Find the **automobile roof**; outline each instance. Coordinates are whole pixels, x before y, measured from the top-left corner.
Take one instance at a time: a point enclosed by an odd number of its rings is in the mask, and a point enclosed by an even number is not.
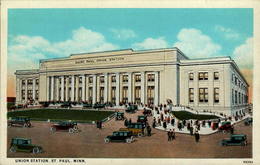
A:
[[[26,140],[32,140],[30,139],[19,137],[14,137],[16,138],[12,138],[13,141],[13,139]]]

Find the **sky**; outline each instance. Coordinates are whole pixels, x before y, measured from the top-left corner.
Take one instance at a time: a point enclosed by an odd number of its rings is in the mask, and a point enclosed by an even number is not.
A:
[[[238,65],[252,88],[253,50],[253,9],[240,8],[238,9],[193,9],[189,8],[177,9],[172,8],[156,9],[141,8],[135,9],[118,9],[112,8],[108,9],[86,8],[82,9],[8,9],[8,96],[15,96],[14,72],[18,69],[30,69],[39,68],[39,59],[44,59],[69,56],[71,54],[109,50],[126,49],[130,48],[137,50],[178,47],[183,52],[191,59],[196,58],[226,56],[230,56]]]

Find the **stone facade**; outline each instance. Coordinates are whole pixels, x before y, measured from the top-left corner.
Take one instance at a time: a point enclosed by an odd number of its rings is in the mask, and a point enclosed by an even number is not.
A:
[[[247,103],[248,84],[247,83],[234,61],[229,57],[198,59],[190,59],[186,56],[177,48],[171,48],[167,49],[162,49],[138,51],[133,51],[132,49],[78,54],[73,54],[66,58],[50,59],[40,61],[40,68],[36,70],[16,70],[16,98],[17,104],[27,103],[29,101],[72,101],[79,102],[86,101],[94,103],[97,102],[112,102],[116,104],[131,102],[157,105],[162,103],[165,104],[167,99],[170,99],[174,105],[183,105],[198,109],[222,112],[226,114],[234,114],[246,109]]]

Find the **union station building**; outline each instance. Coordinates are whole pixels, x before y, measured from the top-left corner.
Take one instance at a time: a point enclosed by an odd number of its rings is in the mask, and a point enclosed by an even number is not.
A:
[[[131,49],[88,53],[77,54],[73,54],[68,57],[62,58],[40,60],[40,65],[39,69],[31,70],[18,70],[15,72],[16,76],[16,100],[17,104],[22,104],[30,102],[61,101],[100,103],[111,102],[117,105],[130,102],[135,103],[140,103],[153,105],[166,104],[167,100],[171,100],[174,105],[181,105],[190,107],[194,109],[202,110],[215,111],[231,115],[235,115],[247,110],[248,100],[248,84],[234,61],[229,57],[190,59],[177,48],[169,48],[165,49],[160,49],[136,51]]]

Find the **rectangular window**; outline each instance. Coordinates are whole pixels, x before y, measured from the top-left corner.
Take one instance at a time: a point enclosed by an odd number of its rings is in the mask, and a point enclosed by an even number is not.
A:
[[[32,85],[33,84],[33,80],[31,79],[29,79],[27,83],[28,85]]]
[[[123,75],[123,82],[128,82],[128,75]]]
[[[219,88],[214,88],[214,101],[215,103],[219,103]]]
[[[36,79],[36,85],[39,85],[39,79]]]
[[[136,86],[135,89],[135,94],[134,92],[135,97],[135,101],[136,103],[140,103],[141,101],[141,87],[140,86]]]
[[[155,75],[153,74],[148,74],[148,82],[154,82],[155,80]]]
[[[72,78],[69,78],[69,84],[73,83],[72,82]]]
[[[79,77],[79,82],[81,85],[82,81],[82,77]]]
[[[153,86],[148,86],[147,89],[147,103],[150,104],[154,104],[154,94],[155,96],[154,91],[155,87]]]
[[[140,75],[135,75],[135,82],[141,82],[141,75],[139,74]]]
[[[116,102],[116,87],[112,87],[111,90],[111,102],[115,104]]]
[[[104,83],[104,76],[100,76],[100,83]]]
[[[25,80],[22,80],[22,85],[25,85]]]
[[[234,104],[234,90],[232,88],[232,104]]]
[[[208,80],[208,72],[199,72],[199,80]]]
[[[194,73],[189,73],[189,80],[194,80]]]
[[[235,91],[235,104],[237,104],[237,91]]]
[[[194,88],[189,88],[189,102],[193,103],[194,101]]]
[[[104,103],[104,87],[100,87],[100,103]]]
[[[208,88],[199,88],[199,102],[208,102]]]
[[[214,72],[214,80],[219,80],[219,72]]]
[[[111,76],[111,82],[116,82],[116,76]]]
[[[89,77],[89,83],[93,83],[93,77]]]
[[[129,87],[125,86],[124,85],[122,93],[123,95],[123,101],[122,99],[123,103],[127,103],[128,101],[128,88]]]

